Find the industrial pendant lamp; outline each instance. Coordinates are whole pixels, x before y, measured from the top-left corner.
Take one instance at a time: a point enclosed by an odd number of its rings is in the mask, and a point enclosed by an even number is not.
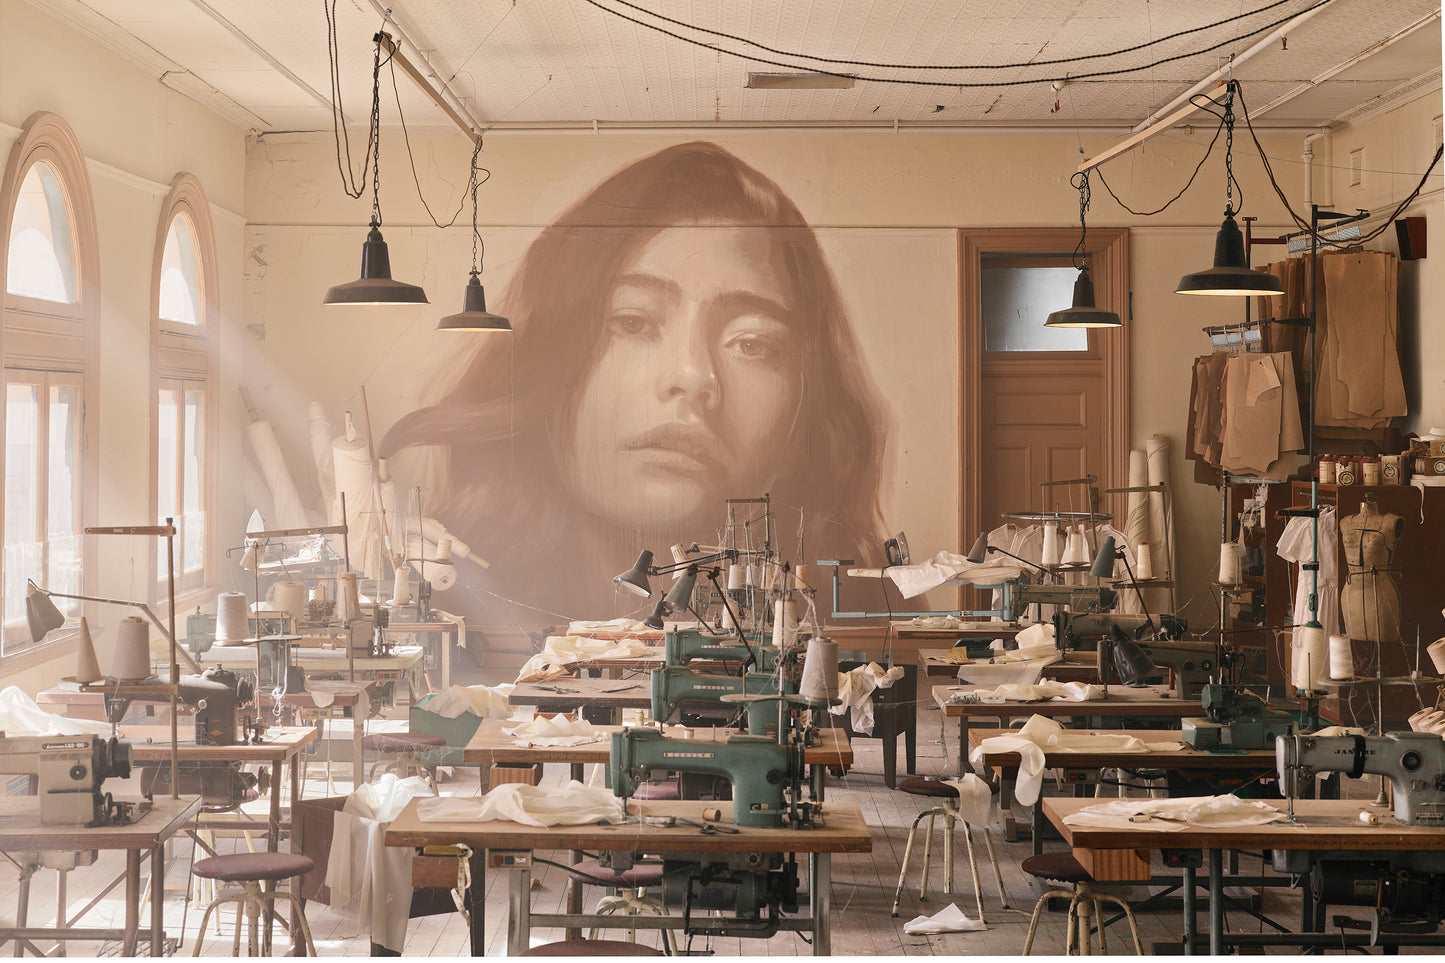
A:
[[[363,246],[360,275],[357,280],[333,286],[326,293],[322,304],[406,304],[429,303],[424,290],[419,286],[395,280],[391,276],[388,248],[380,231],[382,221],[379,203],[379,160],[380,142],[379,119],[379,81],[381,45],[378,41],[374,58],[373,81],[373,95],[370,123],[373,204],[369,231]]]
[[[1070,308],[1050,313],[1045,322],[1045,326],[1060,328],[1089,328],[1122,327],[1122,321],[1116,313],[1096,308],[1094,285],[1088,273],[1087,261],[1084,256],[1086,233],[1085,214],[1089,205],[1091,195],[1087,171],[1080,171],[1071,178],[1071,183],[1080,192],[1080,210],[1081,236],[1074,252],[1075,265],[1080,270],[1074,286],[1072,304]]]
[[[509,319],[487,312],[484,289],[480,281],[481,257],[484,249],[477,226],[477,192],[481,182],[477,160],[483,142],[478,136],[471,161],[470,187],[472,206],[472,239],[473,255],[469,281],[465,290],[463,311],[441,318],[436,330],[465,331],[512,331]]]
[[[1282,295],[1283,289],[1280,279],[1271,274],[1254,271],[1250,267],[1242,233],[1233,216],[1242,209],[1243,199],[1242,188],[1239,209],[1234,208],[1233,187],[1237,185],[1232,172],[1233,98],[1239,82],[1231,80],[1226,89],[1222,118],[1226,132],[1226,149],[1225,160],[1227,197],[1223,223],[1217,234],[1212,268],[1183,276],[1176,289],[1176,294],[1232,296]]]

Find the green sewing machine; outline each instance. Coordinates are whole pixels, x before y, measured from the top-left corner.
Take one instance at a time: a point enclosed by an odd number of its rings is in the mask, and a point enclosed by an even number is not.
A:
[[[1271,708],[1260,697],[1237,685],[1210,683],[1202,687],[1200,697],[1205,714],[1204,718],[1183,718],[1182,723],[1183,741],[1191,747],[1203,750],[1228,749],[1266,749],[1275,746],[1276,737],[1292,734],[1301,723],[1292,713]]]
[[[769,645],[752,645],[751,649],[734,636],[723,636],[711,635],[693,630],[671,630],[666,633],[664,641],[664,653],[667,666],[683,666],[694,660],[707,660],[741,663],[745,662],[752,656],[756,656],[755,671],[767,673],[774,671],[779,654],[777,649]]]
[[[653,718],[661,723],[671,720],[675,712],[685,706],[719,708],[728,704],[723,696],[762,695],[778,695],[778,673],[750,672],[737,676],[695,673],[683,666],[669,666],[651,671],[651,697]],[[776,714],[765,711],[748,711],[749,732],[756,735],[767,735],[769,725],[775,722]],[[789,679],[784,685],[789,694],[796,693],[796,681]]]

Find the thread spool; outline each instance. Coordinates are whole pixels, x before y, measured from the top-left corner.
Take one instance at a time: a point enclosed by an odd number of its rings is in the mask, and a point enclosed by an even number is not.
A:
[[[1437,671],[1443,676],[1445,676],[1445,637],[1432,643],[1427,647],[1427,651]]]
[[[773,646],[781,650],[790,648],[796,644],[797,638],[797,628],[796,603],[790,598],[777,600],[775,604],[775,614],[772,641]]]
[[[282,580],[274,584],[272,596],[272,609],[289,615],[294,622],[301,621],[305,611],[305,585],[299,581],[289,580]]]
[[[151,676],[151,664],[149,646],[149,627],[145,620],[138,616],[126,616],[120,620],[112,663],[111,676],[120,682],[138,682]]]
[[[359,613],[359,587],[356,572],[342,572],[337,577],[337,597],[335,615],[338,620],[344,622],[349,622],[357,618]]]
[[[217,595],[217,609],[216,628],[214,642],[219,645],[248,641],[251,636],[249,625],[247,599],[244,593],[236,592],[225,592]]]
[[[1317,688],[1317,679],[1326,664],[1327,652],[1327,641],[1323,628],[1317,625],[1306,625],[1295,630],[1293,639],[1294,657],[1292,668],[1292,684],[1296,690],[1313,691]]]
[[[1054,521],[1045,521],[1043,528],[1042,564],[1047,567],[1059,565],[1061,560],[1058,523]]]
[[[727,589],[730,591],[740,591],[745,588],[747,577],[747,567],[744,563],[738,562],[733,562],[729,567],[728,572]]]
[[[436,551],[436,559],[440,562],[448,562],[452,559],[453,545],[453,540],[450,538],[443,538],[437,542]]]
[[[1370,826],[1378,826],[1380,822],[1378,815],[1376,813],[1368,811],[1360,811],[1359,816],[1360,823]]]
[[[412,594],[412,587],[409,566],[403,565],[396,569],[394,577],[394,587],[391,601],[393,605],[406,605],[411,602]]]
[[[1350,638],[1345,635],[1336,634],[1328,636],[1329,679],[1340,680],[1354,678],[1354,671],[1353,651]]]
[[[837,698],[839,686],[838,651],[837,642],[824,638],[809,639],[798,693],[810,702],[821,703]]]
[[[793,574],[795,581],[795,588],[798,590],[806,590],[811,588],[810,575],[810,567],[805,564],[799,564],[793,567]]]
[[[92,683],[101,681],[103,677],[99,667],[98,660],[86,618],[81,616],[79,623],[77,662],[75,681],[79,683]]]
[[[1137,580],[1149,580],[1154,578],[1149,542],[1140,541],[1136,549],[1137,566],[1135,576]]]
[[[1238,585],[1241,579],[1241,547],[1235,542],[1225,542],[1221,544],[1218,578],[1218,582],[1222,585]]]

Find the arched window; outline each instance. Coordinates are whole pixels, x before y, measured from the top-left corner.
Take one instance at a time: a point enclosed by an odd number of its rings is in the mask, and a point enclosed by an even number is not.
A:
[[[152,448],[155,455],[155,512],[158,522],[171,517],[178,528],[174,564],[177,590],[194,590],[213,584],[215,539],[211,521],[216,489],[214,466],[218,340],[215,335],[217,309],[214,234],[204,191],[193,174],[177,174],[162,208],[157,235],[153,297],[156,410]],[[157,579],[167,579],[167,560],[157,553]]]
[[[58,629],[42,640],[31,639],[25,616],[26,580],[59,593],[86,594],[87,576],[83,568],[83,528],[95,513],[97,482],[87,454],[94,451],[93,426],[85,416],[94,403],[99,295],[95,213],[83,154],[72,130],[58,115],[40,112],[28,119],[11,151],[0,191],[0,241],[4,246],[4,293],[0,308],[0,347],[5,391],[3,516],[3,556],[0,560],[0,661],[19,668],[31,656],[12,657],[68,635]],[[77,601],[55,598],[56,604],[69,615],[80,612]]]

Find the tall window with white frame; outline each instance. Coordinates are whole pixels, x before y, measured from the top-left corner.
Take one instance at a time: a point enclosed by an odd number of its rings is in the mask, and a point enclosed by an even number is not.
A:
[[[68,127],[55,115],[37,114],[28,121],[13,149],[0,192],[4,212],[5,286],[0,344],[5,388],[4,439],[3,552],[0,563],[0,663],[65,635],[53,632],[44,642],[30,639],[24,616],[26,579],[58,592],[81,595],[85,590],[82,531],[93,505],[94,477],[85,457],[89,447],[85,418],[95,342],[92,318],[98,299],[95,282],[94,213],[80,149]],[[77,601],[55,599],[68,616],[80,613]]]
[[[173,180],[158,231],[154,294],[156,359],[155,505],[157,521],[173,518],[177,526],[174,566],[178,591],[193,591],[214,584],[212,560],[215,537],[209,522],[215,487],[213,473],[214,399],[217,359],[214,237],[203,190],[194,175],[180,174]],[[158,553],[155,566],[162,596],[167,575],[166,559]]]

